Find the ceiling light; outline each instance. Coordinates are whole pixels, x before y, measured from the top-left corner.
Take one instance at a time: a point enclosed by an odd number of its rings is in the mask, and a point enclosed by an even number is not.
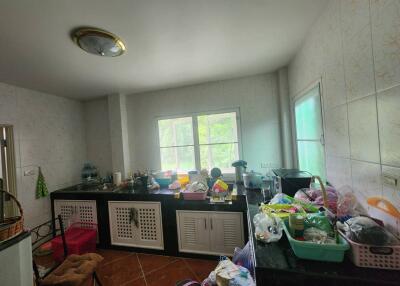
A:
[[[102,30],[94,28],[79,28],[73,32],[72,37],[75,43],[82,49],[89,53],[101,56],[114,57],[122,55],[126,50],[125,45],[121,39],[115,35],[109,32]]]

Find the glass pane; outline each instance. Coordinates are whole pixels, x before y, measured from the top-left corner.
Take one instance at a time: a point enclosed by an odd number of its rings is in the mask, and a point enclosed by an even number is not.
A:
[[[200,154],[201,168],[205,168],[209,170],[215,167],[217,167],[221,169],[223,173],[234,173],[234,168],[231,166],[232,162],[239,159],[238,143],[230,143],[228,144],[206,145],[200,145]]]
[[[299,169],[303,171],[307,171],[314,175],[319,175],[324,181],[326,177],[325,170],[325,164],[324,149],[322,144],[318,141],[297,141],[298,149],[298,153]]]
[[[159,137],[160,143],[160,147],[178,146],[187,145],[193,145],[193,138],[192,117],[185,117],[183,118],[179,118],[160,120],[158,121]]]
[[[319,86],[317,86],[295,103],[295,111],[296,129],[297,139],[319,140],[322,133],[322,127],[321,104],[319,92]]]
[[[184,147],[176,147],[160,148],[161,158],[161,166],[162,170],[168,170],[187,171],[195,169],[195,165],[194,146],[186,146]]]
[[[236,112],[231,112],[229,113],[215,114],[198,116],[198,123],[199,143],[202,144],[219,143],[223,143],[238,142],[237,127]]]

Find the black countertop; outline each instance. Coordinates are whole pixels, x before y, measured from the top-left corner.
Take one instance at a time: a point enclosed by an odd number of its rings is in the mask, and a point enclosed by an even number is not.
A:
[[[263,201],[263,197],[261,193],[252,191],[247,193],[247,202],[248,212],[250,241],[254,250],[254,256],[257,285],[267,285],[267,283],[282,285],[303,285],[308,282],[312,285],[322,282],[326,285],[400,285],[400,271],[374,269],[357,267],[346,257],[342,263],[323,262],[299,259],[294,255],[287,238],[284,233],[280,241],[267,244],[256,240],[254,234],[254,229],[253,218],[258,212],[259,203]]]
[[[99,200],[106,201],[110,200],[125,201],[160,201],[166,203],[171,209],[211,211],[238,211],[246,213],[246,190],[242,188],[237,188],[237,195],[235,199],[227,203],[221,203],[211,204],[209,198],[205,200],[184,200],[182,195],[178,198],[175,197],[176,192],[165,188],[156,190],[149,190],[145,192],[139,192],[127,189],[118,188],[103,190],[78,190],[75,185],[67,188],[58,190],[51,193],[51,199],[88,200]]]
[[[0,251],[4,250],[18,243],[27,237],[31,236],[29,231],[23,231],[22,233],[14,237],[13,238],[6,241],[0,242]]]

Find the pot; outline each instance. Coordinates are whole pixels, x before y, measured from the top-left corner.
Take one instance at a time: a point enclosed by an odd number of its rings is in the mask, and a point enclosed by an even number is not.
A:
[[[251,172],[247,172],[243,174],[243,179],[244,187],[250,189],[261,189],[262,185],[262,178],[263,178],[262,174],[252,171]]]

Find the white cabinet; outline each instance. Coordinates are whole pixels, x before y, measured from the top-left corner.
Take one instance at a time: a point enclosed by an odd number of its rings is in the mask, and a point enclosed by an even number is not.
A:
[[[235,247],[243,247],[244,243],[243,222],[242,213],[238,212],[218,212],[196,211],[191,211],[177,210],[177,221],[178,229],[179,251],[182,252],[210,254],[225,255],[232,255]]]
[[[73,215],[77,221],[85,223],[93,223],[97,224],[97,217],[96,200],[54,200],[54,208],[55,216],[61,215],[64,225],[64,227],[67,227],[70,220]]]
[[[164,249],[162,227],[161,206],[161,202],[117,201],[108,201],[111,242],[112,245],[116,245],[136,247],[158,249]]]

